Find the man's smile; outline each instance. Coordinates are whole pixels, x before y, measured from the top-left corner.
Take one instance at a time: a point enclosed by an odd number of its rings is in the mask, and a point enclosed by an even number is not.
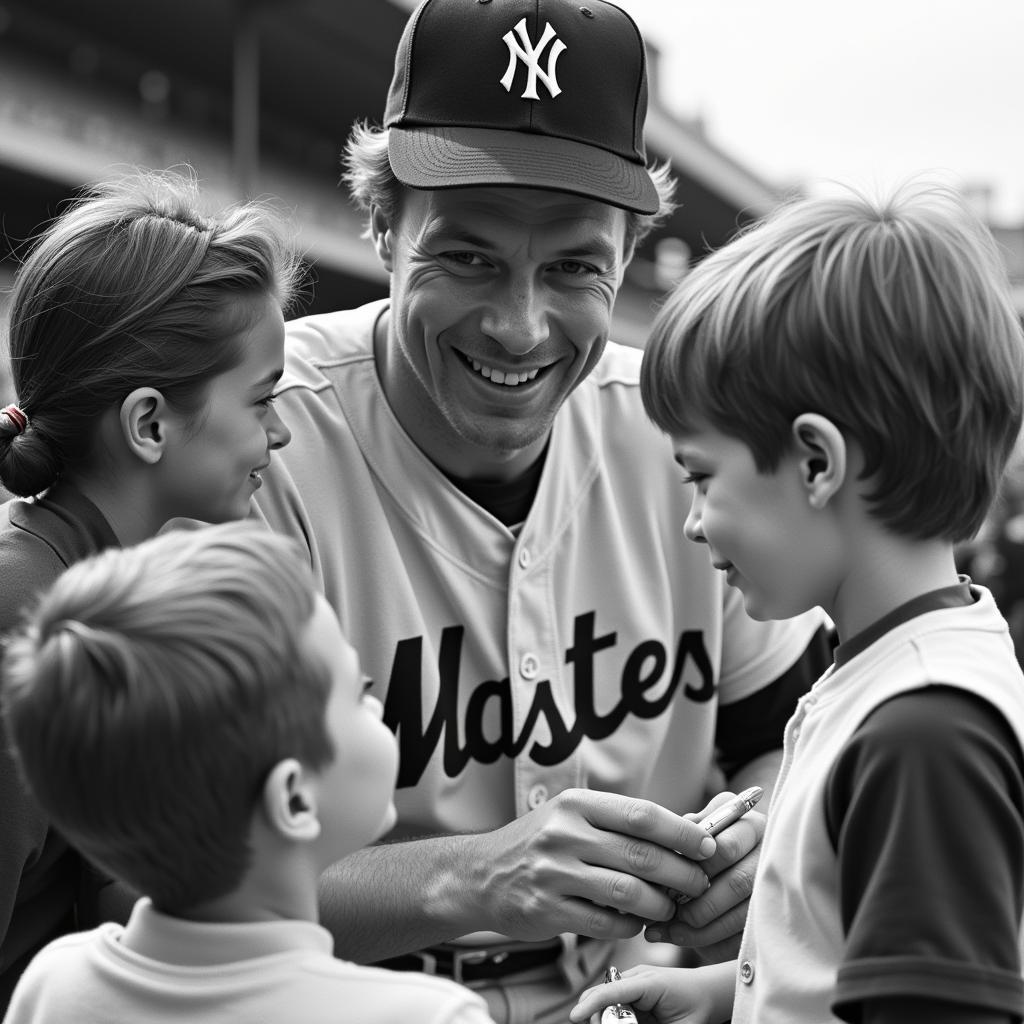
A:
[[[474,370],[493,383],[514,387],[536,378],[540,368],[536,367],[528,370],[515,371],[511,370],[503,370],[485,365],[474,359],[467,357]]]

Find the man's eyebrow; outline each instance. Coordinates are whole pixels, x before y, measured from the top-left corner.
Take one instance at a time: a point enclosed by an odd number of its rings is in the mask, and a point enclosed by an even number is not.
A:
[[[439,238],[448,243],[460,243],[486,249],[493,245],[493,241],[485,236],[476,234],[468,229],[439,222],[427,233],[428,237]]]
[[[583,238],[564,247],[559,251],[558,256],[565,259],[571,259],[583,256],[597,257],[609,260],[614,259],[618,253],[618,247],[605,237],[598,235]]]

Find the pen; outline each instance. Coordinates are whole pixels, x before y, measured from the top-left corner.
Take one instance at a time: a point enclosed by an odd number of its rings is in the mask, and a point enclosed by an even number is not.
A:
[[[755,786],[742,791],[731,800],[715,809],[698,822],[699,826],[705,829],[709,835],[714,836],[736,821],[755,806],[763,794],[763,788]]]
[[[600,1018],[600,1024],[638,1024],[635,1011],[629,1004],[615,1003],[605,1007]],[[605,983],[617,981],[621,977],[618,970],[610,964],[605,973]]]
[[[753,808],[763,795],[763,788],[755,786],[743,791],[724,804],[718,807],[697,823],[712,837],[718,834]],[[689,903],[692,897],[674,890],[668,892],[678,905]]]

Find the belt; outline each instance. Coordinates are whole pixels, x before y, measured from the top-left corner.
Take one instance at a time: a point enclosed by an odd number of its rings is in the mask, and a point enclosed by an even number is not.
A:
[[[457,982],[483,981],[497,979],[536,967],[554,963],[562,956],[565,946],[559,938],[549,942],[525,946],[521,943],[484,947],[437,946],[377,962],[374,966],[400,971],[415,971],[450,978]],[[578,946],[590,941],[588,937],[580,936],[577,941]]]

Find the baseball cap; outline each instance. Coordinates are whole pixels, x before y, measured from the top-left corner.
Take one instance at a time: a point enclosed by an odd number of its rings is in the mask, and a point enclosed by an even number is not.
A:
[[[412,188],[431,189],[477,185],[520,186],[570,192],[644,214],[656,213],[660,199],[647,169],[643,134],[648,98],[645,46],[630,15],[606,0],[423,0],[407,23],[399,44],[384,117],[389,133],[389,158],[397,179]]]

